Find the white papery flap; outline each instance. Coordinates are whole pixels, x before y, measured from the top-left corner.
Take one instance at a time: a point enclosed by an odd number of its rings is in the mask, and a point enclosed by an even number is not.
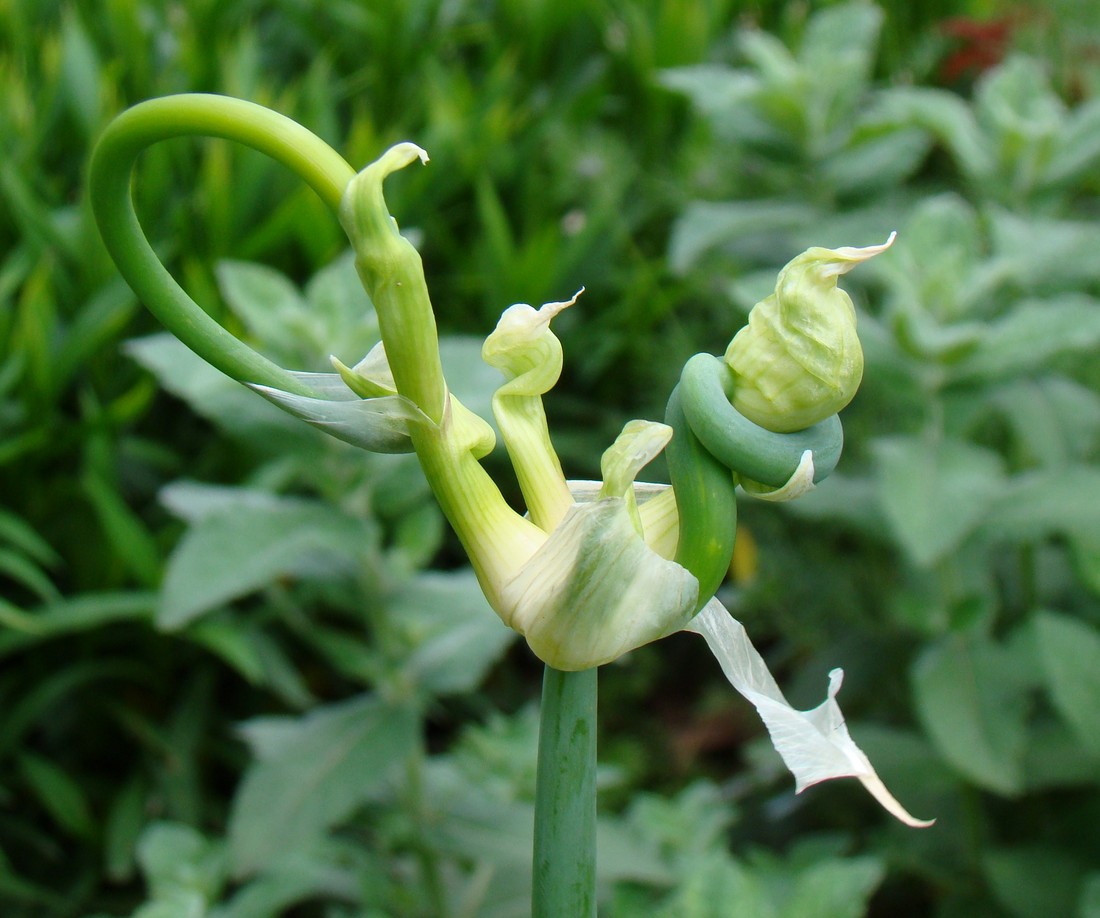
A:
[[[844,677],[841,669],[830,672],[827,699],[811,711],[798,711],[786,700],[762,657],[752,644],[743,626],[716,600],[712,599],[686,629],[702,635],[734,688],[755,706],[768,731],[774,746],[795,778],[797,792],[822,781],[843,777],[856,777],[885,809],[905,824],[915,827],[927,827],[935,822],[915,819],[887,790],[867,758],[851,738],[835,698]]]

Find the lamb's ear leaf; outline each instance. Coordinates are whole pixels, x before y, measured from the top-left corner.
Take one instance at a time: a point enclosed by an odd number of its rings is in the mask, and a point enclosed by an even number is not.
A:
[[[935,822],[916,819],[890,794],[865,755],[851,738],[835,697],[842,684],[843,672],[836,668],[830,673],[827,699],[816,708],[804,712],[794,709],[783,695],[762,657],[752,644],[743,626],[716,600],[711,600],[686,628],[703,636],[734,688],[755,706],[765,724],[776,749],[795,778],[797,792],[822,781],[842,777],[856,777],[885,809],[905,824],[914,827],[927,827]]]

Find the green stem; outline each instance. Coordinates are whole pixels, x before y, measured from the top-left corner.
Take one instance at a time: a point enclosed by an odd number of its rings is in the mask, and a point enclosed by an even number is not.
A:
[[[90,199],[105,245],[128,283],[166,328],[206,361],[239,381],[261,384],[301,395],[317,395],[308,386],[234,337],[201,309],[164,268],[143,233],[130,195],[130,183],[136,160],[146,147],[163,140],[188,135],[216,137],[239,142],[282,162],[309,184],[332,211],[337,212],[343,191],[356,173],[333,149],[298,123],[256,104],[218,95],[185,94],[150,100],[123,112],[108,126],[93,152],[89,175]]]
[[[565,672],[546,666],[541,706],[535,814],[532,905],[532,918],[596,918],[596,723],[597,669]]]
[[[391,174],[427,154],[420,148],[408,141],[390,148],[380,158],[360,172],[345,191],[339,213],[340,221],[356,253],[356,268],[375,307],[390,369],[398,392],[411,400],[436,424],[442,421],[447,401],[447,391],[440,359],[436,323],[419,252],[399,231],[396,221],[388,211],[383,194],[383,182]]]
[[[666,421],[675,431],[666,453],[679,519],[679,536],[675,559],[699,580],[699,606],[704,605],[720,586],[728,572],[735,540],[737,514],[734,473],[704,448],[688,423],[683,410],[681,389],[678,385],[673,391],[666,410]]]

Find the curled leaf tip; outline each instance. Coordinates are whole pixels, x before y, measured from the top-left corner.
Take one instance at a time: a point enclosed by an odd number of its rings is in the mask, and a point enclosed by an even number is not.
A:
[[[390,147],[377,162],[384,165],[383,169],[387,173],[400,169],[418,159],[423,164],[428,163],[430,158],[426,150],[413,142],[403,142]]]
[[[575,304],[581,295],[585,292],[586,288],[582,285],[568,301],[548,303],[544,304],[539,310],[540,315],[545,312],[547,315],[547,321],[557,315],[565,309]]]
[[[515,346],[519,340],[535,340],[558,314],[574,304],[586,288],[582,287],[568,301],[545,303],[537,309],[525,303],[520,303],[510,306],[503,312],[496,328],[486,341],[485,360],[495,367],[494,356],[506,348]]]
[[[633,484],[637,474],[665,448],[673,435],[673,429],[666,424],[643,420],[632,420],[626,424],[614,443],[604,453],[601,460],[601,470],[604,480],[600,498],[633,496]]]
[[[896,230],[891,232],[885,242],[878,245],[863,247],[844,246],[831,251],[835,259],[822,269],[825,276],[845,274],[859,264],[889,249],[895,241],[897,234]]]

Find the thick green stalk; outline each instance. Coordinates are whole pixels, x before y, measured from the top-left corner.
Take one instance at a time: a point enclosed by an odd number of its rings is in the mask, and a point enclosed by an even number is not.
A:
[[[536,795],[532,903],[532,918],[596,918],[596,736],[597,668],[566,673],[546,666],[541,706]]]
[[[500,607],[502,589],[508,577],[532,556],[545,540],[545,534],[530,521],[512,510],[493,481],[462,440],[453,436],[449,422],[438,428],[419,425],[411,430],[413,444],[426,478],[444,514],[461,542],[489,602],[495,609]]]

